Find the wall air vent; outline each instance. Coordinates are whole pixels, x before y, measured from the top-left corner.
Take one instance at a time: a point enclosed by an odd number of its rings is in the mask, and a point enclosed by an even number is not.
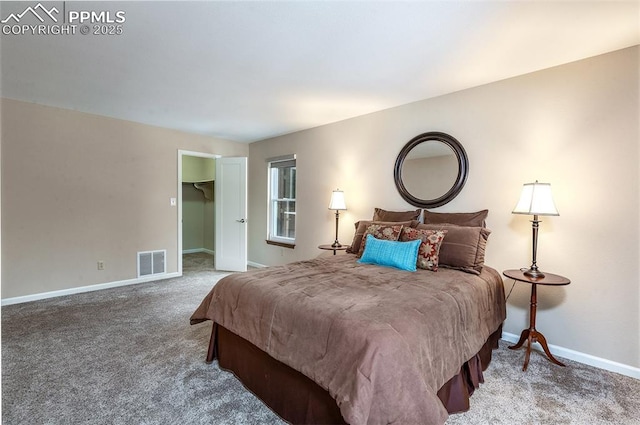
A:
[[[166,272],[165,260],[166,256],[166,250],[158,250],[156,251],[152,251],[138,252],[137,269],[138,267],[138,277],[142,277],[154,275],[165,274]]]

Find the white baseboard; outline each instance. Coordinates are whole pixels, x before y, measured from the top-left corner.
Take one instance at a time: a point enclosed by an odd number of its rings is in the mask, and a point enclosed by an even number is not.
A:
[[[251,261],[247,261],[247,265],[250,266],[258,268],[265,268],[269,266],[262,264]]]
[[[146,277],[104,283],[47,292],[23,296],[2,299],[0,305],[4,306],[23,303],[40,300],[62,296],[70,295],[94,291],[130,285],[171,278],[180,277],[181,273],[174,273],[158,274]]]
[[[628,376],[633,378],[640,379],[640,368],[635,367],[594,356],[551,344],[548,344],[550,352],[555,356],[564,358],[613,372]],[[519,339],[519,335],[512,334],[507,332],[502,332],[502,339],[512,343],[517,343]],[[536,342],[532,347],[538,351],[542,351],[542,347]]]
[[[215,255],[215,251],[209,249],[203,248],[196,248],[194,249],[186,249],[181,252],[184,254],[201,253],[206,253],[210,255]]]

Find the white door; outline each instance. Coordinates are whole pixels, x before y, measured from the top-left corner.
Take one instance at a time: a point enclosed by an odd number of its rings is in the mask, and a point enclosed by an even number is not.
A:
[[[242,157],[232,158],[216,158],[215,201],[216,232],[215,251],[215,266],[217,270],[234,271],[247,271],[247,157]]]

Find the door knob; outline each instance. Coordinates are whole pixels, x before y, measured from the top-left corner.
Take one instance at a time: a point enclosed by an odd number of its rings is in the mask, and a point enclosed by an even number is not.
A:
[[[244,223],[247,221],[245,219],[241,219],[239,220],[235,220],[240,223]]]

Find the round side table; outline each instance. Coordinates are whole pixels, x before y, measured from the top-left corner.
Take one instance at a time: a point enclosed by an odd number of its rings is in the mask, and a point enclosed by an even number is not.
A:
[[[319,245],[318,248],[322,250],[329,250],[333,251],[333,255],[337,255],[336,254],[337,251],[341,251],[349,249],[351,247],[348,245],[342,245],[338,247],[335,247],[329,244],[330,245]]]
[[[526,352],[524,365],[522,370],[526,371],[529,361],[533,342],[539,342],[547,356],[553,363],[564,367],[565,365],[556,359],[549,350],[546,339],[543,334],[536,330],[535,326],[536,322],[537,298],[537,285],[557,286],[561,286],[570,284],[570,280],[562,276],[544,272],[544,276],[535,278],[531,277],[525,275],[523,270],[518,269],[504,270],[503,275],[513,280],[531,284],[530,313],[530,319],[529,328],[522,331],[519,341],[515,345],[508,347],[511,349],[518,349],[523,346],[524,342],[528,341]]]

